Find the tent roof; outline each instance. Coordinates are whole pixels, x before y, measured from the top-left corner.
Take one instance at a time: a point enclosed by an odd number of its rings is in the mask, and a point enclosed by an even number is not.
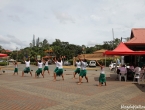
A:
[[[122,42],[112,51],[117,52],[132,52],[134,51],[130,49]]]
[[[104,54],[107,55],[145,55],[145,51],[134,51],[130,49],[122,42],[113,50],[111,51],[105,51]]]
[[[0,53],[0,57],[6,57],[7,55],[8,54],[4,54]]]

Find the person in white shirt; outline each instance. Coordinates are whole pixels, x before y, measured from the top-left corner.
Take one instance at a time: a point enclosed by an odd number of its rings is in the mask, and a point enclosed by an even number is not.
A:
[[[58,68],[55,72],[54,70],[54,81],[56,81],[56,76],[62,76],[63,81],[64,80],[63,71],[63,63],[61,58],[60,57],[56,63],[56,66],[58,66]]]
[[[88,83],[87,71],[86,68],[88,64],[87,63],[87,59],[86,61],[85,57],[84,55],[84,60],[81,60],[79,57],[81,64],[81,70],[79,76],[79,84],[78,82],[79,86],[82,82],[82,79],[84,76]]]
[[[32,74],[30,70],[30,59],[29,57],[26,61],[24,58],[24,61],[26,65],[25,69],[22,71],[22,78],[24,75],[24,73],[27,73],[28,75],[29,71],[32,77]]]
[[[134,78],[139,78],[141,70],[141,68],[137,65],[136,65],[134,70],[135,74],[134,73]]]
[[[15,65],[14,74],[13,74],[14,76],[16,72],[18,76],[18,66],[17,61],[16,61],[12,63]]]
[[[43,71],[43,79],[44,77],[44,72],[47,71],[48,71],[49,76],[50,74],[48,64],[48,59],[45,59],[44,63],[45,65]]]
[[[104,67],[103,63],[101,64],[97,61],[96,60],[97,63],[101,68],[99,79],[99,86],[103,86],[102,85],[104,82],[106,87],[106,77],[104,69]]]
[[[72,79],[75,79],[75,75],[78,73],[79,75],[80,71],[81,65],[80,59],[76,61],[75,66],[76,64],[76,69],[73,74],[74,78]]]
[[[40,59],[39,61],[36,60],[38,64],[38,68],[36,72],[35,73],[35,79],[37,76],[38,78],[40,74],[40,72],[43,77],[44,78],[42,71],[42,67],[43,63]]]

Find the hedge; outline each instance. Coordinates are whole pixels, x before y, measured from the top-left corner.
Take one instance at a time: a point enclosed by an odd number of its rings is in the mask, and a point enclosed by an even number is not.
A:
[[[7,62],[0,62],[0,66],[6,66],[7,64]]]

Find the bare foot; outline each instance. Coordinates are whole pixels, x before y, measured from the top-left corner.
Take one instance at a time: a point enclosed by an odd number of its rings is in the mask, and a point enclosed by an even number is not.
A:
[[[56,80],[53,80],[54,83]]]
[[[78,83],[79,86],[81,83]]]

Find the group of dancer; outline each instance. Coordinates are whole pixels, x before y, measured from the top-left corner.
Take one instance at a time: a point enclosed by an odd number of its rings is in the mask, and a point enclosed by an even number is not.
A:
[[[87,61],[85,58],[85,55],[83,59],[81,59],[78,55],[78,60],[77,60],[75,65],[76,67],[76,69],[73,74],[73,79],[76,79],[76,74],[79,74],[79,80],[78,84],[80,85],[82,82],[83,77],[85,77],[85,78],[88,83],[87,71],[86,67],[88,66]],[[44,58],[46,59],[42,58],[42,60],[39,60],[35,59],[38,65],[38,68],[36,72],[35,73],[35,78],[39,77],[40,73],[43,77],[44,79],[44,74],[46,70],[50,76],[50,74],[48,64],[48,60],[50,59]],[[61,56],[60,58],[57,58],[53,59],[54,63],[56,64],[56,68],[54,70],[54,74],[53,72],[54,78],[54,80],[52,81],[56,81],[56,77],[58,76],[62,76],[62,80],[64,80],[63,68],[63,64]],[[106,87],[106,79],[104,69],[104,65],[99,63],[100,62],[96,61],[101,68],[101,70],[99,78],[99,86],[101,86],[103,85],[104,82]],[[25,69],[22,72],[22,76],[23,78],[25,72],[26,73],[28,74],[29,72],[32,77],[32,72],[31,72],[32,70],[30,68],[30,58],[29,58],[25,60],[24,58],[24,61],[26,65]],[[16,61],[13,64],[15,65],[14,74],[13,74],[14,76],[16,72],[18,76],[18,65]],[[44,68],[43,67],[42,69],[43,65],[45,65]]]

